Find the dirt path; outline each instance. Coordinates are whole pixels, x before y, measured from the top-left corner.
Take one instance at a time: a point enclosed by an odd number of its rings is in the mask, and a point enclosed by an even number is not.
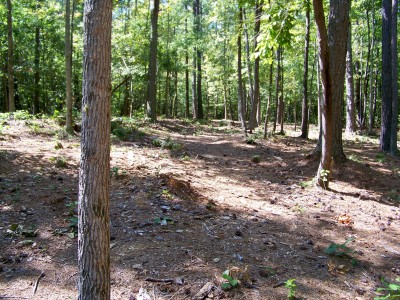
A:
[[[167,120],[154,127],[146,126],[124,141],[114,140],[112,147],[111,239],[112,255],[112,299],[135,299],[142,286],[153,299],[195,299],[201,288],[209,282],[208,299],[286,299],[288,290],[280,283],[294,277],[298,287],[296,296],[301,299],[373,299],[381,275],[391,280],[400,276],[400,251],[399,240],[400,210],[399,159],[378,154],[376,140],[360,136],[346,142],[346,153],[350,159],[343,165],[335,167],[332,191],[323,191],[314,187],[312,182],[318,163],[306,158],[316,141],[305,141],[289,135],[249,144],[234,130],[222,124],[200,125]],[[49,121],[10,121],[0,138],[0,298],[14,297],[40,299],[76,299],[77,240],[69,225],[74,214],[78,179],[79,137],[60,140],[62,148],[55,150],[55,126]],[[350,258],[327,254],[323,251],[332,243],[341,244],[350,239],[348,247]],[[227,291],[221,290],[222,272],[230,269],[232,277],[240,280],[240,287]],[[42,272],[46,276],[37,280]],[[161,279],[169,282],[153,282]]]

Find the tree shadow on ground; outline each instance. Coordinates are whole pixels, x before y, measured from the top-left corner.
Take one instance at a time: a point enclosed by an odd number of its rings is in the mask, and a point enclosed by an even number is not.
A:
[[[333,296],[354,298],[377,282],[376,274],[385,273],[399,262],[396,252],[396,240],[383,233],[377,242],[386,244],[385,259],[378,259],[379,246],[362,241],[371,232],[339,225],[328,218],[333,215],[329,210],[318,210],[318,218],[313,210],[289,202],[293,193],[305,198],[308,192],[292,185],[300,180],[290,176],[294,173],[305,178],[311,177],[313,166],[306,160],[295,160],[304,149],[282,152],[279,145],[249,145],[236,142],[209,141],[205,146],[194,140],[185,142],[188,151],[200,156],[190,161],[190,166],[173,157],[169,158],[189,172],[197,168],[212,180],[218,176],[236,180],[237,185],[252,185],[258,194],[232,195],[232,199],[241,198],[242,202],[257,202],[257,206],[243,206],[211,198],[191,175],[183,176],[168,171],[160,174],[148,167],[143,169],[134,164],[125,173],[112,177],[111,212],[112,280],[114,299],[126,299],[138,286],[156,287],[158,293],[168,299],[174,294],[177,300],[192,297],[208,280],[218,284],[226,268],[239,267],[238,278],[242,280],[243,288],[224,294],[233,299],[280,299],[285,297],[286,290],[272,287],[289,278],[296,278],[299,284],[298,296],[310,299]],[[69,209],[66,205],[77,199],[77,162],[70,157],[70,168],[58,169],[40,154],[35,155],[12,151],[2,151],[8,167],[1,172],[2,210],[2,227],[6,228],[11,224],[35,225],[40,235],[32,238],[37,246],[19,248],[18,244],[24,237],[6,237],[3,229],[1,233],[0,251],[3,255],[2,268],[10,275],[0,277],[1,288],[9,288],[17,283],[26,284],[33,281],[42,270],[49,275],[42,280],[43,287],[66,289],[72,295],[76,294],[73,282],[76,277],[77,243],[65,234],[54,235],[55,229],[68,227]],[[362,240],[349,247],[356,248],[367,243],[369,248],[359,250],[357,257],[360,266],[353,267],[349,260],[335,257],[329,258],[323,251],[331,242],[342,243],[346,236],[358,235]],[[171,278],[182,277],[187,281],[183,288],[172,284],[146,282],[146,278]],[[257,165],[249,159],[254,154],[263,155],[262,161]],[[270,192],[283,198],[271,203]],[[22,257],[21,261],[8,262],[3,258]],[[342,274],[337,270],[342,264],[349,268]],[[285,139],[281,144],[294,143],[291,139]],[[24,278],[19,270],[27,271]],[[301,168],[301,172],[296,173],[295,167]],[[262,204],[267,204],[269,208],[264,210]],[[260,191],[259,187],[266,185],[265,189]],[[351,283],[343,291],[347,281]],[[280,203],[289,207],[280,208]],[[324,203],[325,198],[316,204]]]

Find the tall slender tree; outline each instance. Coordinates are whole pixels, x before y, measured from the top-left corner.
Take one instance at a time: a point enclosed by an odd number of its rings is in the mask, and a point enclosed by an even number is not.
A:
[[[66,0],[65,27],[65,54],[66,76],[66,129],[69,133],[73,131],[73,124],[72,109],[73,105],[72,96],[72,64],[71,41],[71,19],[70,0]]]
[[[149,70],[147,90],[147,116],[153,123],[157,121],[156,112],[157,102],[156,104],[157,84],[157,59],[158,37],[158,26],[159,4],[159,0],[150,0],[151,22],[151,32],[150,51]]]
[[[82,126],[81,149],[81,159],[79,176],[78,233],[78,264],[79,274],[78,287],[79,291],[78,300],[84,300],[98,299],[105,300],[110,299],[110,220],[109,215],[110,169],[111,75],[111,46],[112,0],[85,0],[84,17],[84,46],[83,79]]]
[[[8,108],[9,112],[14,112],[15,110],[14,87],[14,63],[13,59],[14,53],[13,32],[12,11],[12,7],[11,0],[7,0],[7,21],[8,43],[8,97]]]
[[[351,25],[349,23],[349,29],[347,45],[346,62],[346,133],[350,134],[354,134],[356,130],[355,108],[354,89],[353,71],[352,48]]]
[[[309,52],[310,30],[310,4],[309,0],[305,0],[306,18],[306,26],[305,41],[304,60],[303,83],[303,90],[302,113],[302,120],[301,131],[302,129],[301,137],[308,139],[308,121],[309,123],[308,116],[308,68]]]
[[[245,111],[243,87],[242,70],[242,45],[241,40],[242,40],[243,18],[243,11],[241,5],[239,8],[239,27],[237,39],[237,61],[238,83],[238,118],[245,136],[247,136],[245,118]]]

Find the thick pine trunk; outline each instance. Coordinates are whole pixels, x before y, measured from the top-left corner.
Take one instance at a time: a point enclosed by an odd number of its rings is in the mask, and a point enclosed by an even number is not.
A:
[[[391,21],[392,20],[391,13],[391,8],[392,0],[383,0],[382,3],[382,120],[381,127],[380,146],[381,150],[388,152],[390,151],[391,135],[392,109],[392,68],[391,63],[392,63],[391,40],[391,30],[392,26]]]
[[[332,93],[331,88],[332,84],[330,70],[330,62],[329,55],[328,38],[323,7],[322,0],[313,0],[314,13],[315,21],[317,25],[318,32],[319,52],[320,69],[323,92],[323,96],[321,100],[321,115],[322,137],[321,141],[322,147],[321,157],[317,177],[317,184],[321,187],[326,189],[329,188],[330,170],[332,158]]]
[[[329,20],[329,33],[328,31],[329,44],[330,66],[332,82],[332,89],[333,137],[333,151],[332,155],[336,163],[340,163],[346,161],[346,157],[343,150],[342,133],[342,117],[344,98],[344,86],[346,63],[347,36],[348,32],[349,22],[350,0],[336,0],[331,2]]]
[[[78,266],[79,272],[78,287],[79,291],[78,300],[90,300],[94,299],[105,300],[110,299],[110,220],[109,216],[110,170],[110,140],[111,86],[111,34],[112,12],[112,0],[86,0],[84,12],[84,39],[83,84],[82,121],[81,158],[79,178],[79,199],[78,212],[79,216],[78,231]]]
[[[157,59],[158,37],[158,24],[159,4],[159,0],[150,0],[151,20],[151,33],[150,50],[149,73],[147,96],[147,116],[153,124],[157,121],[156,109],[157,107],[156,97],[157,91]]]

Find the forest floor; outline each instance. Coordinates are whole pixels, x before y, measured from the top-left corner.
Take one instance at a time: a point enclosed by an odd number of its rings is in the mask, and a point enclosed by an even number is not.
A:
[[[258,139],[259,133],[245,141],[241,133],[224,121],[197,124],[175,120],[162,120],[156,125],[113,122],[113,140],[111,148],[111,299],[286,299],[290,290],[283,283],[289,279],[295,279],[297,299],[372,299],[378,295],[376,289],[382,285],[381,277],[392,283],[400,274],[400,159],[379,152],[378,138],[359,135],[344,140],[347,163],[334,166],[331,190],[327,191],[315,187],[314,179],[319,162],[307,156],[315,148],[317,132],[312,131],[310,140],[300,139],[292,126],[285,126],[286,134],[273,136],[266,140]],[[0,299],[77,299],[77,241],[75,224],[80,148],[79,134],[70,137],[50,119],[42,120],[2,120],[0,128]],[[229,271],[231,278],[241,282],[231,290],[224,290],[224,271]]]

